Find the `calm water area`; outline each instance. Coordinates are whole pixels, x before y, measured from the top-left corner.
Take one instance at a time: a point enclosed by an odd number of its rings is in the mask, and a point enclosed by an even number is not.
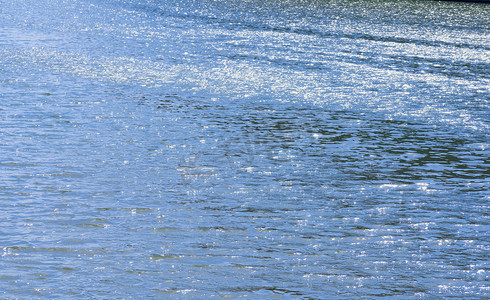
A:
[[[393,0],[0,0],[0,299],[76,298],[81,299],[141,298],[156,299],[350,299],[383,297],[399,299],[488,299],[490,295],[490,113],[490,5],[481,3]]]

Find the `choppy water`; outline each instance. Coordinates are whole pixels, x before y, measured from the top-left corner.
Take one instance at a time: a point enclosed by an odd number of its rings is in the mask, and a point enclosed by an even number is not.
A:
[[[490,75],[490,5],[425,1],[117,0],[0,0],[0,298],[173,298],[194,299],[217,298],[283,298],[342,299],[385,296],[407,298],[465,297],[479,299],[489,297]]]

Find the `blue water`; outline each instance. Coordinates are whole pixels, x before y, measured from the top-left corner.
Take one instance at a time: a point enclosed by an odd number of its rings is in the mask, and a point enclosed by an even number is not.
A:
[[[484,299],[490,296],[489,184],[490,180],[490,6],[485,4],[429,1],[359,0],[350,1],[278,0],[0,0],[0,299],[63,298],[153,298],[157,299],[260,298],[348,299],[380,297],[422,299],[457,298]]]

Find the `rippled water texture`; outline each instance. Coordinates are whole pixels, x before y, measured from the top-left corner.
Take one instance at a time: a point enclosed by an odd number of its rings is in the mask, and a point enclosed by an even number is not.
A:
[[[194,299],[221,298],[273,298],[349,299],[362,297],[437,298],[486,298],[490,296],[489,271],[490,4],[427,1],[147,0],[0,0],[0,298],[171,298]]]

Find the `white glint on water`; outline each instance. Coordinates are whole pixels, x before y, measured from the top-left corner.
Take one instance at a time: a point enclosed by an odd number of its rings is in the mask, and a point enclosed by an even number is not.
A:
[[[297,298],[328,299],[389,297],[484,298],[488,293],[488,228],[489,86],[489,5],[448,1],[387,1],[109,0],[4,0],[0,6],[0,238],[0,298],[141,298],[180,297],[195,299],[220,298]]]

